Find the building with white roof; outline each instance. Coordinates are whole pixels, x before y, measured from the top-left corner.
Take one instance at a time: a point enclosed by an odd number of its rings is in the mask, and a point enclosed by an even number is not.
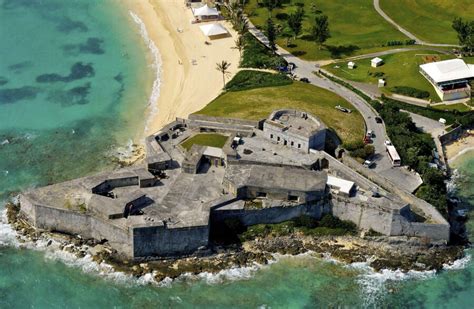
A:
[[[228,30],[223,26],[222,25],[217,23],[212,23],[214,24],[208,24],[200,26],[200,28],[204,35],[212,39],[228,36],[229,34]]]
[[[474,65],[467,64],[461,59],[452,59],[443,61],[429,63],[420,65],[420,72],[434,87],[439,97],[444,101],[461,99],[470,97],[471,89],[469,84],[470,80],[474,79]]]
[[[383,63],[383,59],[382,59],[378,57],[374,58],[371,61],[371,66],[373,67],[377,67],[382,65]]]

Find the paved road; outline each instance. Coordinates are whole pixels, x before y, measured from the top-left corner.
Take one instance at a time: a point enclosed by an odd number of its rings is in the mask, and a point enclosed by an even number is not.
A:
[[[384,124],[379,124],[374,119],[379,115],[367,102],[350,90],[326,78],[317,76],[313,72],[318,70],[314,62],[305,61],[293,55],[281,47],[277,46],[277,53],[284,58],[287,62],[294,63],[297,67],[292,71],[299,78],[306,77],[314,85],[328,90],[340,96],[348,101],[360,112],[364,119],[366,125],[366,129],[374,132],[373,144],[376,154],[375,156],[376,166],[374,170],[378,173],[386,177],[399,186],[412,193],[421,183],[420,176],[409,172],[403,168],[393,168],[391,162],[387,156],[384,142],[387,138]],[[249,31],[259,40],[264,44],[268,46],[268,40],[264,34],[249,22]]]
[[[411,39],[415,40],[417,44],[421,45],[425,45],[441,47],[459,47],[458,45],[446,44],[438,44],[426,42],[418,38],[413,34],[399,25],[384,12],[380,7],[379,0],[374,0],[373,3],[374,7],[378,14],[382,16],[385,20],[397,28],[398,30]]]

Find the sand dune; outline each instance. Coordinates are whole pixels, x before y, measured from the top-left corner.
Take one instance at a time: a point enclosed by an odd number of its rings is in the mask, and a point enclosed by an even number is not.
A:
[[[145,23],[149,36],[155,43],[160,51],[163,64],[161,76],[161,87],[160,96],[157,102],[157,112],[149,122],[146,134],[150,134],[156,131],[164,125],[178,117],[186,117],[191,113],[199,110],[220,94],[223,85],[222,74],[215,69],[216,63],[225,60],[231,63],[230,71],[232,76],[238,70],[239,52],[234,48],[237,35],[232,29],[230,24],[226,22],[221,22],[231,33],[231,37],[211,41],[202,34],[198,24],[190,24],[193,18],[191,10],[186,7],[183,0],[128,0],[128,7]],[[212,45],[206,45],[204,41],[209,41]]]

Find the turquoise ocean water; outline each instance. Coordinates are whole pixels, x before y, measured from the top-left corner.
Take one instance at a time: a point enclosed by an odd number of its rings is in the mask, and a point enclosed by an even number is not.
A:
[[[0,200],[4,200],[10,192],[84,175],[106,168],[112,168],[110,153],[139,137],[144,128],[146,104],[151,93],[154,74],[148,63],[152,60],[135,23],[125,9],[117,6],[118,1],[96,0],[0,0]],[[152,308],[171,307],[224,308],[305,308],[346,306],[351,307],[387,307],[474,308],[474,264],[467,258],[438,275],[429,272],[404,274],[397,272],[373,273],[363,264],[345,266],[309,255],[294,257],[280,257],[277,262],[267,266],[228,270],[216,275],[205,274],[173,282],[146,284],[148,278],[133,280],[123,275],[113,273],[86,260],[73,260],[61,253],[16,248],[8,226],[0,223],[0,308]],[[463,176],[458,179],[459,194],[474,205],[474,152],[457,159],[456,166]]]

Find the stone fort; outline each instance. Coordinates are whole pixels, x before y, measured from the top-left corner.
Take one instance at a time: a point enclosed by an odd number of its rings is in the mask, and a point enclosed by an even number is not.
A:
[[[391,192],[358,173],[324,151],[327,128],[319,119],[305,112],[288,109],[275,111],[266,119],[253,121],[192,115],[187,119],[178,119],[145,139],[147,154],[145,162],[139,165],[26,191],[20,195],[21,214],[36,228],[73,234],[108,242],[122,257],[136,259],[186,256],[206,250],[210,245],[210,231],[227,219],[239,220],[245,226],[263,223],[279,223],[304,214],[319,219],[326,212],[345,220],[353,221],[361,230],[372,230],[385,235],[423,237],[431,243],[446,243],[449,239],[449,224],[434,208],[407,192]],[[197,134],[204,134],[215,131],[228,137],[222,148],[194,145],[187,151],[180,144]]]

